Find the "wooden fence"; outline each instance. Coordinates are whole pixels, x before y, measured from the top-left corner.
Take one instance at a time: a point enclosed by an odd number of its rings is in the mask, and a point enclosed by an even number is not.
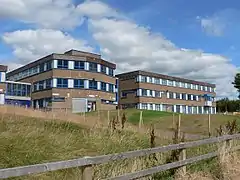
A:
[[[113,161],[128,159],[137,157],[141,157],[156,153],[161,153],[174,150],[181,150],[183,155],[181,160],[171,163],[158,166],[132,173],[130,173],[116,177],[111,177],[107,179],[118,180],[135,179],[148,176],[156,173],[176,168],[183,168],[187,165],[203,160],[204,160],[218,156],[220,152],[211,152],[207,154],[202,155],[186,159],[186,149],[204,145],[216,143],[225,142],[230,145],[232,140],[240,138],[240,134],[235,134],[233,135],[226,135],[219,137],[215,137],[207,139],[189,142],[186,142],[178,144],[174,144],[166,146],[159,147],[126,152],[115,154],[105,155],[93,157],[87,157],[76,159],[64,161],[46,163],[27,166],[17,167],[14,168],[0,169],[0,179],[40,173],[78,167],[82,167],[82,174],[80,175],[83,180],[93,180],[93,166],[95,165],[107,163]],[[227,148],[226,152],[235,151],[240,149],[239,145],[234,147]]]

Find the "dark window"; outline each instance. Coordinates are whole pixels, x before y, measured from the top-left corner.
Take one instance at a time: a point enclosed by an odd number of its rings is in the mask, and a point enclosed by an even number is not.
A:
[[[31,85],[27,85],[26,92],[26,96],[30,96],[31,90]]]
[[[141,76],[141,82],[147,82],[147,77],[145,76]]]
[[[188,100],[191,100],[191,94],[188,94]]]
[[[149,95],[152,96],[153,95],[153,91],[151,90],[149,90]]]
[[[64,102],[65,100],[65,98],[63,97],[59,97],[53,96],[52,98],[52,102]]]
[[[50,61],[46,63],[46,69],[47,71],[52,69],[52,61]]]
[[[39,90],[43,90],[44,88],[44,81],[39,81]]]
[[[187,100],[187,94],[182,94],[182,98],[183,100]]]
[[[172,99],[174,98],[173,93],[174,92],[169,92],[169,98]]]
[[[74,82],[74,88],[84,88],[84,80],[82,79],[75,79]]]
[[[89,65],[89,70],[95,72],[97,72],[97,64],[95,63],[90,62]]]
[[[111,68],[109,68],[109,75],[112,76],[113,76],[114,73],[112,72],[115,71]]]
[[[109,84],[109,90],[110,92],[114,92],[114,85],[113,84]]]
[[[57,67],[61,69],[68,69],[68,61],[66,60],[58,60],[58,66]]]
[[[44,63],[42,64],[40,64],[39,69],[40,73],[43,72],[44,72]]]
[[[106,91],[106,83],[102,82],[101,83],[101,90]]]
[[[51,79],[47,79],[46,82],[46,89],[48,89],[52,87],[52,80]]]
[[[101,66],[101,72],[106,73],[106,66],[102,65]]]
[[[79,69],[84,70],[85,68],[85,63],[82,61],[75,61],[74,64],[74,69]]]
[[[162,85],[167,85],[167,80],[163,79],[162,81]]]
[[[196,101],[197,99],[196,95],[193,95],[193,100]]]
[[[57,80],[57,87],[62,88],[68,88],[68,79],[64,79],[60,78],[58,79]]]
[[[176,93],[176,99],[180,99],[180,93]]]
[[[155,91],[155,97],[161,97],[160,91]]]
[[[38,83],[34,83],[33,86],[34,86],[33,91],[37,91],[38,89]]]
[[[90,80],[89,83],[89,89],[97,89],[97,81]]]
[[[147,96],[147,90],[146,89],[142,89],[142,96]]]

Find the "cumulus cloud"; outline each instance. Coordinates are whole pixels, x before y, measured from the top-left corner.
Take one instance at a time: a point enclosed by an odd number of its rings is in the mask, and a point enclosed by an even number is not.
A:
[[[85,51],[93,51],[93,50],[84,40],[76,39],[71,36],[70,35],[57,30],[41,29],[37,29],[39,30],[21,30],[8,33],[5,33],[2,38],[4,42],[14,48],[13,53],[17,58],[20,64],[24,64],[46,55],[53,53],[62,53],[67,50],[72,49],[77,49]]]
[[[41,27],[46,28],[53,28],[70,29],[79,25],[83,22],[83,18],[78,14],[77,7],[73,4],[71,0],[15,0],[1,0],[0,13],[0,18],[15,19],[19,20],[26,23],[35,24]]]
[[[232,65],[228,59],[222,56],[203,52],[195,50],[185,49],[179,48],[170,41],[166,39],[160,34],[151,33],[148,29],[137,25],[135,23],[123,20],[110,19],[106,18],[102,18],[100,19],[93,19],[89,21],[89,27],[93,34],[94,39],[99,43],[103,55],[109,59],[117,63],[118,71],[123,72],[141,69],[152,71],[160,73],[178,76],[203,81],[205,81],[217,84],[218,94],[220,96],[230,95],[234,96],[236,92],[231,83],[236,72],[237,68],[233,65]]]
[[[117,69],[118,73],[140,69],[171,75],[215,83],[217,84],[217,88],[218,96],[234,96],[236,91],[231,84],[237,69],[234,65],[230,63],[230,60],[222,56],[215,54],[205,53],[201,51],[181,48],[177,46],[172,42],[159,33],[152,33],[146,28],[138,25],[138,24],[123,18],[116,10],[101,2],[97,1],[88,1],[73,7],[70,0],[67,1],[61,0],[56,4],[57,1],[43,0],[39,1],[35,6],[45,5],[49,2],[53,7],[70,8],[70,12],[77,12],[78,16],[75,18],[87,17],[90,32],[100,48],[101,54],[107,59],[117,63]],[[74,38],[70,35],[57,30],[37,29],[39,30],[25,30],[12,32],[4,34],[3,41],[14,49],[13,52],[17,58],[28,61],[33,60],[43,55],[55,52],[63,52],[69,49],[77,49],[91,51],[93,50],[85,41]],[[8,2],[17,3],[19,7],[30,9],[26,5],[27,0],[16,1],[12,0]],[[23,16],[18,14],[21,21]],[[70,22],[72,17],[69,18]]]

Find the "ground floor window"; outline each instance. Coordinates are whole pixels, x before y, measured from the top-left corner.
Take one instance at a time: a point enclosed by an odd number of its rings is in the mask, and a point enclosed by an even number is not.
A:
[[[148,107],[147,103],[142,103],[142,109],[148,110],[146,109],[148,109],[147,105]]]

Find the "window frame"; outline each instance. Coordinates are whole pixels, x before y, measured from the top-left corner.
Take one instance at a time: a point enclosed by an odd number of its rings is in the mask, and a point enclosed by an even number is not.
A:
[[[69,60],[58,60],[57,63],[57,68],[60,69],[68,69],[69,68],[68,61]],[[60,62],[61,62],[61,63],[60,64]]]

